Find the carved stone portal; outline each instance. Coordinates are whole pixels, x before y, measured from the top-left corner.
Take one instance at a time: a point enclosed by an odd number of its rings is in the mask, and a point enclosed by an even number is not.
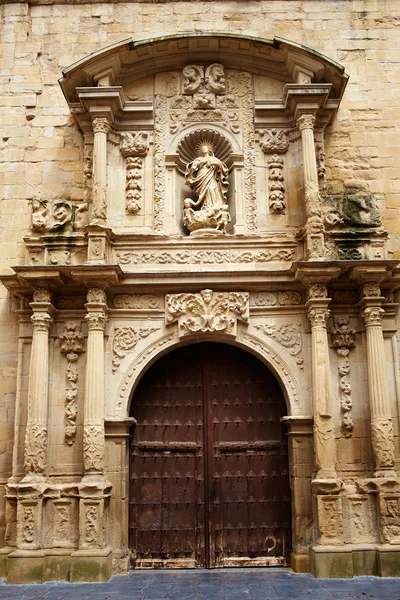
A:
[[[178,332],[180,337],[198,333],[217,332],[236,335],[237,321],[249,322],[249,294],[245,292],[232,292],[216,293],[208,288],[196,294],[180,294],[166,295],[166,307],[165,320],[168,325],[178,320]]]
[[[226,197],[228,189],[228,167],[214,155],[212,143],[204,141],[199,144],[198,149],[199,156],[186,166],[185,181],[193,190],[198,200],[186,198],[184,202],[183,222],[192,235],[207,235],[224,234],[231,219]]]

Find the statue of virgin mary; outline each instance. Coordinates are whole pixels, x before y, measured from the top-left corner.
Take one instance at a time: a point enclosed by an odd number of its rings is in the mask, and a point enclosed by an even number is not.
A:
[[[191,232],[195,231],[199,233],[201,229],[203,234],[210,233],[225,233],[227,224],[230,220],[226,196],[228,189],[228,167],[214,155],[212,146],[210,142],[206,141],[200,143],[198,147],[200,155],[187,165],[185,175],[185,183],[191,187],[198,199],[194,200],[189,198],[185,200],[184,216],[183,220],[185,225]]]

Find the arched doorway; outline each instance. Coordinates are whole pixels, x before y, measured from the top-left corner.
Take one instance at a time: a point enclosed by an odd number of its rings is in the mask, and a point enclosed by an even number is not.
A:
[[[199,567],[289,565],[291,539],[291,514],[288,466],[287,440],[280,418],[287,413],[283,394],[273,374],[255,357],[236,347],[208,342],[180,348],[163,357],[145,373],[134,394],[131,414],[137,421],[132,436],[130,456],[130,476],[129,541],[133,567]]]

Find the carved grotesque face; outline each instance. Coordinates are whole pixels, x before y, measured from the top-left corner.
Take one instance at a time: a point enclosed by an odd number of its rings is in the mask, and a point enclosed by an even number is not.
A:
[[[64,204],[59,204],[54,207],[54,216],[57,220],[62,221],[68,218],[68,213],[67,208]]]

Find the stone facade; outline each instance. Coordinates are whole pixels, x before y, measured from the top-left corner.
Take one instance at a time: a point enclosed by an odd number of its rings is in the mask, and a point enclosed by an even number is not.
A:
[[[398,297],[400,253],[399,120],[399,75],[394,67],[399,49],[396,22],[400,14],[400,1],[371,0],[256,2],[45,2],[35,0],[1,5],[4,49],[2,59],[2,192],[0,222],[1,301],[0,574],[12,582],[60,579],[101,581],[128,569],[131,550],[128,546],[128,455],[135,388],[150,365],[175,348],[203,341],[233,344],[253,354],[275,374],[285,396],[292,506],[292,568],[319,576],[398,575],[400,542]]]

